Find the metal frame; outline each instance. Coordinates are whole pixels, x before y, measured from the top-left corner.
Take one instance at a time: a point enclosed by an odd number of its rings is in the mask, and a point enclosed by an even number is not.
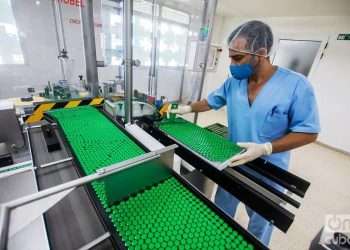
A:
[[[65,50],[67,52],[66,40],[65,35],[63,22],[62,15],[62,10],[61,1],[51,0],[52,3],[53,15],[55,29],[57,46],[58,51],[58,55],[59,57],[61,53],[61,49]],[[67,80],[65,69],[62,61],[60,60],[59,59],[60,69],[61,67],[62,80]],[[59,27],[61,31],[61,39],[60,40],[60,36]],[[62,43],[61,45],[61,40],[62,38]]]
[[[197,101],[200,101],[202,97],[203,88],[205,79],[205,76],[207,72],[207,65],[212,36],[213,24],[214,26],[215,13],[217,6],[217,0],[204,0],[205,5],[204,8],[204,13],[202,23],[202,27],[208,27],[208,36],[206,42],[205,49],[205,53],[202,71],[200,83],[199,93],[198,94]],[[197,123],[198,117],[198,113],[195,113],[194,118],[194,123]]]
[[[93,0],[86,0],[83,8],[81,5],[80,9],[82,22],[81,21],[82,26],[83,38],[85,54],[86,70],[86,75],[87,81],[91,89],[91,93],[94,97],[99,95],[99,86],[97,66],[95,36],[94,26],[93,9]]]
[[[123,43],[124,65],[124,71],[125,93],[124,99],[125,105],[124,104],[125,112],[125,123],[132,123],[133,115],[132,117],[133,111],[132,103],[133,91],[133,75],[132,77],[133,69],[133,64],[132,59],[133,61],[132,45],[133,29],[132,25],[133,7],[133,0],[124,0],[123,3]]]
[[[0,221],[0,249],[6,249],[7,240],[7,236],[9,231],[9,226],[11,211],[12,210],[25,205],[32,203],[36,201],[42,200],[53,195],[76,188],[83,185],[100,179],[110,175],[129,168],[148,161],[155,159],[162,158],[162,155],[169,151],[173,151],[177,146],[173,145],[162,149],[152,152],[147,153],[144,155],[115,164],[109,166],[101,169],[94,174],[64,183],[24,197],[2,204],[1,214]]]

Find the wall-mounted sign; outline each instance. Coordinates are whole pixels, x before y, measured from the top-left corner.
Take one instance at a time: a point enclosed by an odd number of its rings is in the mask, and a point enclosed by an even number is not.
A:
[[[72,24],[80,24],[81,22],[81,20],[76,18],[69,18],[69,23]],[[102,26],[102,24],[100,23],[94,22],[94,26],[98,28],[101,28]]]
[[[350,33],[348,34],[339,34],[337,38],[337,40],[350,40]]]
[[[78,7],[83,7],[85,6],[84,1],[86,0],[55,0],[57,1],[67,5]]]

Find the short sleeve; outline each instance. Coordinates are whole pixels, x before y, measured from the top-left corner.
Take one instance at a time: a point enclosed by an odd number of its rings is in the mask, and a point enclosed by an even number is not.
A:
[[[289,114],[289,129],[291,132],[310,133],[320,133],[320,126],[318,109],[316,99],[313,88],[309,82],[305,79],[301,79],[298,83],[293,96]]]
[[[220,87],[209,94],[207,99],[209,107],[216,110],[221,108],[222,106],[226,105],[227,91],[226,86],[228,81],[225,81]]]

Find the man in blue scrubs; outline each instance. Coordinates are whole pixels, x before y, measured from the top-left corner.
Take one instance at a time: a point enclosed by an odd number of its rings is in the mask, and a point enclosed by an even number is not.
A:
[[[181,106],[173,112],[180,114],[192,112],[201,112],[213,109],[217,110],[226,105],[228,119],[229,139],[247,150],[246,152],[232,159],[231,168],[240,165],[260,157],[286,170],[289,168],[290,150],[310,143],[315,141],[320,130],[317,106],[313,89],[309,81],[302,75],[293,71],[272,65],[269,56],[273,43],[273,35],[269,25],[259,21],[251,21],[241,25],[232,32],[228,38],[229,54],[231,61],[230,70],[232,77],[228,78],[219,88],[211,93],[208,98],[185,106]],[[265,245],[269,245],[273,226],[258,214],[246,207],[250,219],[248,228],[250,232],[262,241]],[[215,202],[227,213],[234,216],[239,201],[220,187],[216,193]]]

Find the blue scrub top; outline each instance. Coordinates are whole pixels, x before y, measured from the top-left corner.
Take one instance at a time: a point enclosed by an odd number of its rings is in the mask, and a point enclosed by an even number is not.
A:
[[[227,104],[227,110],[229,134],[229,139],[234,142],[250,142],[261,143],[270,142],[280,138],[290,132],[319,133],[320,131],[319,116],[314,92],[310,82],[303,75],[284,68],[278,67],[276,71],[260,91],[251,106],[248,100],[248,80],[238,80],[232,77],[228,79],[216,90],[211,93],[208,97],[208,103],[211,108],[216,110]],[[290,152],[286,151],[262,157],[264,159],[284,169],[288,169],[290,156]]]

